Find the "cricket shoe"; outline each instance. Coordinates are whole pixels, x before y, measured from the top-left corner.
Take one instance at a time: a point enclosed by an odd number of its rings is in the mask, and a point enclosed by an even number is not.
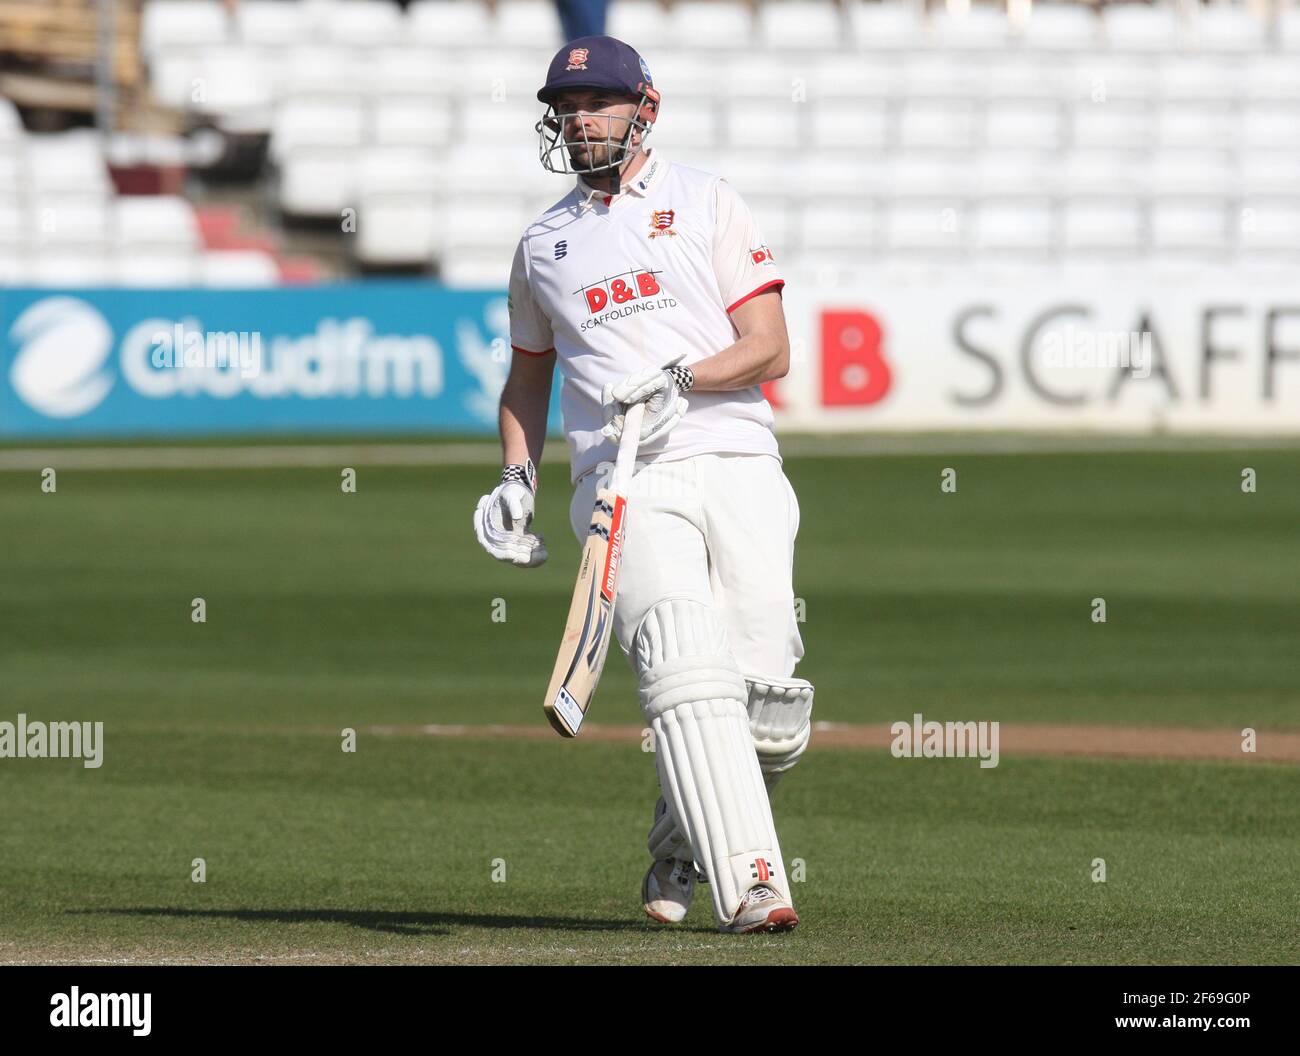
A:
[[[791,930],[800,922],[791,903],[782,898],[769,886],[760,883],[746,892],[737,911],[730,924],[720,926],[720,930],[727,933],[747,934],[762,931],[773,933]]]
[[[680,922],[687,915],[693,896],[696,880],[696,870],[693,862],[669,858],[656,861],[647,872],[643,880],[642,891],[644,908],[647,915],[658,922],[667,924]]]

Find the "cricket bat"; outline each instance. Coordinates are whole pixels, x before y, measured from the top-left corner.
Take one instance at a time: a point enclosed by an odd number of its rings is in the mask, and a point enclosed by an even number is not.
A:
[[[615,467],[608,487],[598,490],[564,633],[544,703],[547,718],[558,733],[570,738],[578,735],[598,685],[611,638],[627,518],[626,497],[632,474],[646,405],[637,402],[626,411]]]

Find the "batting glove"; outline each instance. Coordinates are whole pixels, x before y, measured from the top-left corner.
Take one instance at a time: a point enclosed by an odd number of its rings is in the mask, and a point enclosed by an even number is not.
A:
[[[475,510],[474,523],[477,539],[487,552],[499,560],[526,567],[536,567],[545,562],[548,556],[543,536],[529,530],[535,514],[536,471],[532,460],[528,459],[525,465],[508,465],[503,469],[501,482],[492,493],[481,497]]]
[[[618,383],[605,384],[602,391],[603,436],[617,443],[621,438],[626,410],[635,403],[646,403],[639,441],[643,446],[664,435],[684,416],[690,404],[682,396],[694,385],[694,376],[689,367],[677,366],[684,353],[678,355],[662,368],[651,368],[628,377]]]

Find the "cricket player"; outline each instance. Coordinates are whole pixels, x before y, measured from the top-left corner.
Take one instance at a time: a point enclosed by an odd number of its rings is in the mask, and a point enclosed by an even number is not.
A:
[[[548,556],[543,538],[532,530],[553,371],[558,362],[573,494],[568,519],[581,547],[597,492],[611,474],[627,407],[646,403],[635,470],[628,493],[628,525],[614,615],[614,633],[638,680],[640,707],[653,732],[660,790],[647,843],[652,862],[641,887],[645,911],[659,923],[684,919],[698,881],[708,882],[716,921],[723,932],[786,931],[798,923],[769,803],[769,790],[805,751],[810,735],[813,686],[792,674],[804,651],[793,605],[792,562],[800,508],[783,468],[762,383],[788,373],[789,351],[778,266],[740,195],[719,176],[675,163],[646,143],[659,115],[660,98],[645,62],[631,46],[606,35],[572,40],[553,59],[538,98],[547,108],[538,126],[541,162],[549,171],[576,175],[575,187],[528,226],[516,250],[509,286],[512,365],[499,408],[505,467],[498,487],[479,501],[474,522],[481,545],[500,560],[535,568]]]

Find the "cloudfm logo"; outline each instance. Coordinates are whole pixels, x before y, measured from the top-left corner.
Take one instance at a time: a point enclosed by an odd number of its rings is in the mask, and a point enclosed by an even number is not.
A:
[[[10,382],[16,394],[31,408],[49,417],[70,418],[85,414],[99,405],[113,388],[114,376],[105,366],[114,346],[112,330],[101,314],[86,303],[71,297],[51,297],[32,305],[16,319],[8,335],[17,351],[10,371]]]

